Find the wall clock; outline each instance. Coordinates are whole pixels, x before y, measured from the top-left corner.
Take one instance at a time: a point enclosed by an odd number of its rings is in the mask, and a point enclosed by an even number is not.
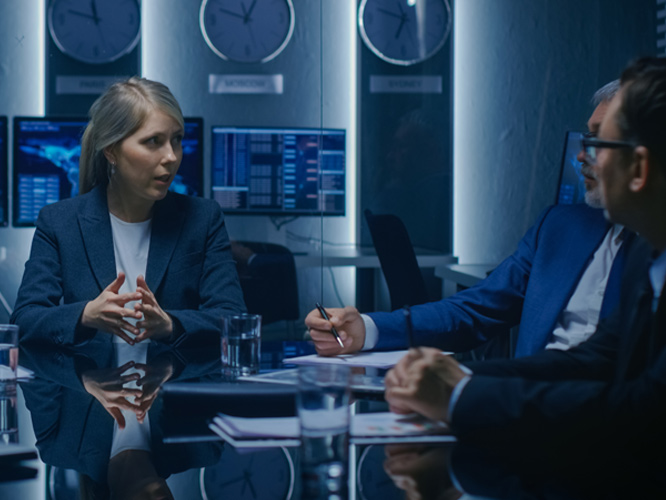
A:
[[[362,0],[358,14],[358,23],[361,36],[367,47],[380,58],[390,63],[405,66],[411,65],[424,61],[439,51],[446,41],[451,29],[451,10],[448,0]]]
[[[200,10],[200,27],[205,41],[218,56],[226,60],[248,63],[262,63],[273,59],[283,51],[292,36],[294,25],[294,12],[292,0],[203,0]]]
[[[233,447],[226,445],[222,451],[221,460],[213,466],[202,468],[200,472],[200,490],[203,500],[222,500],[226,499],[243,500],[291,500],[293,495],[295,478],[293,461],[288,451],[284,448],[271,448],[263,450],[240,454]]]
[[[47,15],[48,27],[52,40],[63,53],[81,62],[92,64],[104,64],[112,62],[132,51],[137,44],[140,36],[140,7],[137,0],[52,0]]]

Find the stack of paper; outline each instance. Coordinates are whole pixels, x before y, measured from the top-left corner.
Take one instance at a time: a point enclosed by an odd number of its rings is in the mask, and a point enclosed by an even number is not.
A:
[[[350,440],[352,444],[394,443],[401,442],[452,442],[456,439],[449,433],[448,426],[442,422],[434,422],[415,415],[405,416],[387,412],[355,414],[351,417]],[[234,447],[247,448],[283,446],[287,447],[300,445],[300,429],[298,417],[262,418],[253,418],[235,417],[223,414],[219,414],[208,427]]]

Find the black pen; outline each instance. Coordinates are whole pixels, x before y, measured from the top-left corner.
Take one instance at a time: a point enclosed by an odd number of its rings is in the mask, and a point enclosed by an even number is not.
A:
[[[338,333],[334,326],[331,325],[331,332],[337,341],[340,346],[340,347],[344,348],[345,347],[343,343],[340,338]],[[317,302],[316,304],[315,304],[321,315],[325,320],[329,321],[329,318],[327,314],[321,304]]]
[[[406,304],[403,308],[403,312],[405,317],[407,333],[408,343],[409,348],[414,347],[414,337],[410,306]]]

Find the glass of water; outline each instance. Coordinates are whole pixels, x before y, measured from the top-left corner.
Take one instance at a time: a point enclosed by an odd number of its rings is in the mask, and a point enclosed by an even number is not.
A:
[[[19,329],[17,325],[4,324],[0,324],[0,380],[11,380],[16,379],[17,375],[18,361],[18,341]]]
[[[350,415],[350,382],[351,372],[348,366],[328,364],[299,367],[299,387],[297,399],[297,405],[301,431],[301,474],[303,499],[324,498],[328,499],[347,498],[348,486],[348,458]]]
[[[257,374],[260,366],[261,320],[261,316],[256,314],[238,314],[238,315],[225,316],[221,341],[221,360],[225,374],[236,377]]]

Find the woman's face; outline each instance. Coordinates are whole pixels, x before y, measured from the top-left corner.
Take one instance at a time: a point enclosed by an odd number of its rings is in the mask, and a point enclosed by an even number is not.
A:
[[[158,110],[152,110],[141,127],[131,135],[124,139],[107,153],[107,159],[116,165],[112,180],[114,187],[120,190],[122,196],[151,201],[156,201],[165,197],[169,187],[175,176],[182,160],[182,140],[184,131],[177,121],[165,113]]]

